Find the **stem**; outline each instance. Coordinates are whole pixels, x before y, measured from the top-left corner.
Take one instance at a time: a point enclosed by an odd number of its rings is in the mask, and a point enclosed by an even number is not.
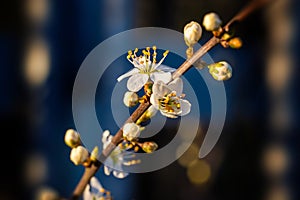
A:
[[[191,68],[194,63],[198,60],[206,53],[217,44],[220,43],[220,39],[216,37],[213,37],[207,42],[197,51],[194,54],[191,58],[187,60],[173,73],[172,78],[174,79],[179,77]],[[79,182],[76,187],[70,199],[71,200],[76,200],[80,197],[89,181],[93,177],[103,163],[97,162],[96,163],[92,163],[89,167],[85,167],[85,171]],[[254,11],[271,0],[254,0],[247,6],[243,9],[228,22],[222,29],[228,31],[229,27],[233,22],[242,20]],[[106,157],[110,155],[110,154],[123,138],[123,132],[122,127],[115,135],[112,140],[110,144],[104,149],[99,158],[102,162]],[[132,122],[136,122],[142,115],[151,105],[149,101],[145,102],[147,103],[142,103],[127,120],[125,123]]]
[[[271,1],[272,0],[253,0],[246,6],[237,14],[224,26],[225,31],[229,31],[230,26],[235,22],[240,21],[241,21],[254,11],[258,9]]]
[[[194,63],[198,60],[206,53],[217,44],[220,42],[220,39],[215,37],[212,37],[209,41],[204,44],[199,50],[195,52],[191,58],[187,60],[173,73],[172,78],[175,79],[181,76],[182,75],[191,68]]]

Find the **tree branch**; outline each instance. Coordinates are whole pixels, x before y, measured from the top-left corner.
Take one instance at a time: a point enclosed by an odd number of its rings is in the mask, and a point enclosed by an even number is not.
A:
[[[195,52],[191,58],[187,60],[173,73],[172,78],[174,79],[179,77],[191,68],[193,64],[212,48],[221,41],[218,37],[213,36],[210,40],[203,45],[199,50]],[[85,167],[85,171],[81,179],[77,185],[70,199],[71,200],[77,200],[82,194],[86,186],[101,166],[102,164],[101,162],[91,163],[91,166]],[[254,0],[247,6],[243,9],[236,15],[224,26],[222,30],[228,31],[231,24],[236,21],[240,21],[256,10],[271,0]],[[114,136],[110,144],[104,149],[99,158],[99,160],[105,160],[119,143],[122,141],[123,135],[122,127]],[[132,122],[136,122],[142,115],[151,105],[149,101],[145,102],[147,103],[142,103],[127,120],[125,123]]]

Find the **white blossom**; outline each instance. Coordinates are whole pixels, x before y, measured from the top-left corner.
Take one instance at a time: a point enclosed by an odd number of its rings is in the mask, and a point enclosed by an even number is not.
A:
[[[196,44],[199,40],[201,37],[202,33],[202,29],[200,25],[196,22],[195,21],[191,21],[191,22],[187,24],[184,28],[184,39],[187,46],[192,46]]]
[[[124,137],[130,141],[137,139],[140,135],[141,129],[140,131],[140,126],[134,123],[126,123],[123,127],[123,137]]]
[[[121,149],[118,145],[110,154],[106,159],[104,165],[104,172],[107,176],[111,174],[111,171],[115,177],[120,178],[124,178],[129,175],[127,172],[122,171],[122,167],[122,166],[136,164],[140,161],[132,159],[135,157],[134,152],[126,151],[126,149]],[[105,132],[104,130],[102,137],[103,149],[104,149],[110,144],[113,137],[107,129]],[[109,167],[106,165],[114,166],[114,168],[121,169],[121,170],[116,170]]]
[[[132,51],[128,51],[128,55],[127,58],[130,63],[133,64],[134,68],[128,72],[120,76],[117,80],[120,81],[125,78],[130,77],[127,82],[127,87],[129,91],[136,92],[140,90],[150,79],[154,82],[158,81],[162,81],[167,84],[172,78],[171,74],[175,69],[161,64],[169,52],[168,50],[163,53],[163,57],[157,64],[156,59],[157,54],[155,45],[152,49],[153,49],[152,60],[151,57],[151,53],[149,47],[142,51],[144,55],[137,56],[138,49],[136,48],[132,54]]]
[[[207,31],[212,31],[216,30],[221,27],[222,22],[220,18],[216,13],[212,12],[207,14],[206,14],[203,19],[203,25]]]
[[[80,145],[81,142],[79,133],[72,129],[68,129],[65,134],[64,140],[67,145],[72,148],[77,147],[79,145]]]
[[[209,72],[215,80],[222,81],[230,79],[232,76],[232,69],[230,65],[225,61],[221,61],[216,63],[211,64],[208,66],[209,70]]]
[[[82,146],[77,146],[77,147],[72,149],[70,155],[70,160],[76,165],[83,164],[88,158],[89,157],[89,153],[87,149]]]
[[[190,111],[191,105],[189,101],[182,99],[184,95],[182,95],[183,85],[182,81],[179,77],[171,82],[167,85],[164,83],[160,81],[154,83],[153,88],[152,86],[153,93],[150,98],[151,103],[156,109],[160,110],[161,114],[170,118],[177,118],[178,116],[182,116],[188,114]]]
[[[89,184],[85,187],[83,194],[83,200],[112,200],[112,198],[110,192],[104,189],[101,184],[96,177],[92,177]]]

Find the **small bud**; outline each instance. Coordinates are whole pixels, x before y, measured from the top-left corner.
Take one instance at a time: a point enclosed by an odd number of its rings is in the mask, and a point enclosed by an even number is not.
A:
[[[212,12],[207,14],[206,14],[203,19],[203,25],[207,31],[214,31],[220,28],[220,27],[222,23],[221,19],[219,17],[216,13]]]
[[[82,146],[78,146],[78,147],[72,149],[70,155],[70,160],[76,165],[83,164],[86,160],[87,162],[88,156],[89,158],[89,153],[87,149]]]
[[[97,146],[95,146],[91,153],[90,157],[91,161],[95,161],[93,162],[97,161],[99,151]]]
[[[202,29],[200,25],[196,22],[192,21],[191,22],[187,24],[184,28],[184,38],[186,45],[190,47],[194,45],[198,42],[201,37],[202,33]]]
[[[144,114],[145,114],[147,118],[151,118],[156,115],[157,111],[158,111],[154,106],[150,106],[146,111]]]
[[[123,101],[124,103],[127,107],[131,107],[135,106],[138,102],[139,99],[137,94],[135,92],[127,91],[124,95]]]
[[[221,81],[228,80],[232,75],[232,69],[230,65],[225,61],[221,61],[217,63],[214,63],[208,66],[209,70],[209,72],[215,80]]]
[[[140,134],[140,127],[134,123],[126,123],[123,128],[123,138],[124,136],[127,140],[131,141],[134,140],[138,138]]]
[[[221,38],[221,40],[225,41],[229,40],[232,36],[232,35],[228,33],[224,33]]]
[[[68,129],[65,134],[64,140],[66,144],[67,145],[72,148],[74,148],[80,145],[81,143],[80,137],[79,133],[72,129]]]
[[[155,116],[158,110],[153,106],[151,105],[142,115],[137,121],[136,124],[141,124],[139,123],[145,122],[150,119],[154,116]]]
[[[158,145],[154,142],[144,142],[142,145],[142,149],[147,153],[151,153],[155,151],[158,147]]]
[[[237,49],[242,47],[242,40],[240,38],[236,37],[237,38],[233,38],[228,41],[228,45],[232,48],[233,48]]]

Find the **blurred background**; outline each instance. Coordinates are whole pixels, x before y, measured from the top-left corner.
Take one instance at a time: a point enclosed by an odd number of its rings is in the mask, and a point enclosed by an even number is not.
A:
[[[75,128],[72,115],[72,89],[76,74],[82,62],[92,49],[109,37],[126,30],[139,27],[164,27],[182,32],[184,25],[192,20],[201,23],[204,15],[214,10],[226,22],[250,1],[244,0],[237,1],[231,0],[185,0],[161,1],[131,0],[69,1],[51,0],[29,0],[21,1],[14,0],[2,2],[0,16],[0,69],[0,116],[2,135],[2,150],[0,199],[36,199],[37,194],[42,191],[52,191],[63,197],[69,197],[85,169],[73,165],[69,159],[70,149],[63,143],[64,132],[69,128]],[[233,77],[225,83],[228,105],[225,126],[219,141],[211,153],[205,159],[197,160],[197,155],[209,123],[210,113],[210,101],[204,101],[200,106],[205,113],[201,113],[201,122],[191,120],[191,123],[199,123],[201,128],[193,144],[180,159],[163,169],[145,174],[132,174],[122,181],[111,176],[104,176],[102,168],[97,174],[104,187],[111,191],[115,200],[182,199],[196,200],[201,199],[285,200],[300,199],[299,188],[300,183],[299,136],[300,131],[299,120],[299,58],[297,52],[299,42],[298,31],[300,2],[295,0],[274,0],[271,4],[255,12],[242,23],[237,25],[236,34],[242,38],[244,42],[242,49],[225,49],[219,45],[209,52],[215,61],[226,60],[233,66]],[[203,44],[211,37],[210,33],[204,31],[199,43]],[[112,128],[109,116],[102,126],[116,130],[117,126]],[[165,128],[171,132],[176,121],[170,121]],[[187,72],[186,76],[197,84],[197,79]],[[115,68],[111,68],[116,77],[121,74]],[[182,60],[174,60],[174,66],[179,66]],[[165,143],[164,139],[157,138],[157,143]],[[114,82],[108,75],[106,81]],[[109,111],[100,111],[110,116]],[[205,92],[202,99],[208,98]]]

